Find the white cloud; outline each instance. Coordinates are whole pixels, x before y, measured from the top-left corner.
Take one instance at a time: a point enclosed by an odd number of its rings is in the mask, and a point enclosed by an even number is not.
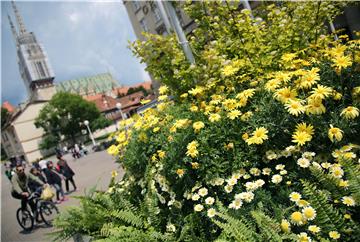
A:
[[[79,21],[79,17],[80,17],[78,13],[72,12],[74,13],[70,13],[68,16],[68,17],[71,23],[72,22],[73,24],[77,24]]]

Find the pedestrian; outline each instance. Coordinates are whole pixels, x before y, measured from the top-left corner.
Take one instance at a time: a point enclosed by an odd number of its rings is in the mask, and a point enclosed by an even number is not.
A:
[[[64,194],[64,192],[62,188],[62,179],[60,175],[54,170],[53,163],[52,161],[48,161],[47,166],[47,167],[44,171],[44,172],[46,176],[47,183],[53,186],[56,190],[57,203],[61,203],[62,201],[66,201],[67,199]],[[61,200],[60,197],[60,193],[61,195]]]
[[[63,151],[65,155],[66,154],[68,153],[68,149],[66,145],[63,147]]]
[[[44,172],[45,169],[47,169],[47,162],[49,161],[47,161],[43,159],[44,160],[40,160],[39,163],[39,165],[40,169]]]
[[[76,191],[77,188],[73,179],[73,177],[75,174],[73,170],[71,169],[66,160],[64,160],[62,156],[58,156],[58,163],[57,163],[61,174],[64,176],[65,180],[65,184],[66,192],[69,192],[69,181],[71,182],[74,189],[73,191]]]
[[[4,165],[5,167],[5,174],[8,178],[11,182],[11,179],[14,174],[13,169],[12,169],[10,164],[5,163]]]
[[[30,172],[29,177],[32,179],[29,179],[28,186],[31,192],[36,192],[41,193],[42,189],[42,185],[43,184],[39,183],[39,179],[44,185],[46,182],[46,180],[42,175],[39,169],[32,167],[30,170]]]
[[[88,155],[88,151],[85,145],[83,144],[81,144],[81,149],[86,157],[87,153]]]
[[[55,150],[56,156],[61,156],[62,154],[62,152],[60,148],[59,147],[55,147]]]
[[[77,158],[80,158],[81,157],[80,153],[80,149],[78,144],[75,144],[74,147],[75,153]]]

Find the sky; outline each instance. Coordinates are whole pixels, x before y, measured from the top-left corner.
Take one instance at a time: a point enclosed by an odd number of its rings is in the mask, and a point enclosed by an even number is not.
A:
[[[144,70],[145,66],[134,56],[128,46],[128,41],[134,41],[136,38],[125,8],[122,1],[103,2],[85,1],[17,1],[16,4],[24,20],[27,31],[34,32],[37,39],[44,47],[55,74],[55,83],[67,80],[109,72],[121,85],[129,85],[150,80],[148,73]],[[11,16],[14,25],[16,21],[10,2],[1,1],[1,101],[8,101],[15,106],[19,103],[25,101],[27,97],[26,89],[20,75],[17,61],[16,48],[7,17],[7,13]]]

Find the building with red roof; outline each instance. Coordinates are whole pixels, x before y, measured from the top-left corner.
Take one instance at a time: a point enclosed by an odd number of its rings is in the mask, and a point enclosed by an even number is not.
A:
[[[15,107],[11,105],[8,101],[6,101],[2,104],[2,108],[7,109],[9,113],[13,113],[15,111]]]

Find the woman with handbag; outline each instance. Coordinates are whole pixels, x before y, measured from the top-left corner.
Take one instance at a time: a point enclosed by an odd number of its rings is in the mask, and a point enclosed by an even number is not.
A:
[[[46,177],[47,183],[53,186],[56,190],[57,203],[61,203],[62,201],[66,201],[67,199],[64,194],[64,192],[62,188],[62,180],[61,176],[57,173],[53,167],[53,163],[50,161],[48,161],[47,166],[47,167],[44,171]],[[62,197],[60,200],[60,193]]]
[[[69,181],[71,182],[74,189],[73,191],[76,191],[77,188],[73,179],[73,177],[75,174],[73,170],[70,167],[66,161],[66,160],[63,159],[62,156],[58,156],[57,155],[58,161],[57,165],[60,173],[64,176],[65,180],[66,193],[67,192],[69,192]]]

